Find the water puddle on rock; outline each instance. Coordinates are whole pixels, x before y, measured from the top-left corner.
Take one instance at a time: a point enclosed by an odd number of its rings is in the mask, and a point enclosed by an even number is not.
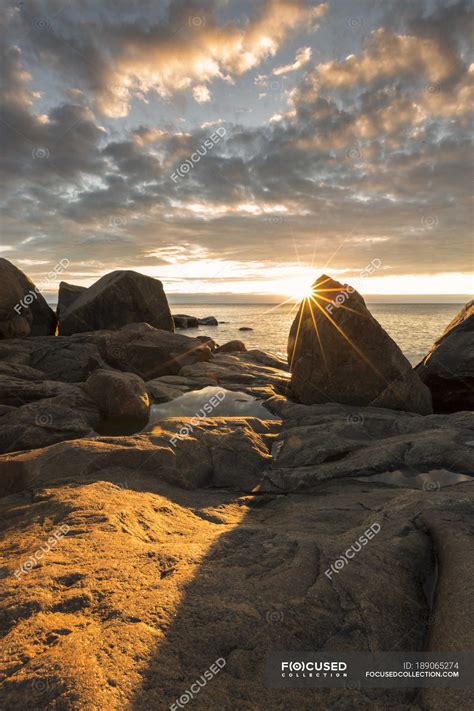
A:
[[[405,487],[417,489],[422,489],[426,491],[436,491],[442,487],[455,485],[467,481],[472,481],[473,477],[444,469],[435,469],[425,472],[421,472],[407,468],[377,474],[370,476],[356,477],[357,481],[385,483]]]
[[[151,409],[149,424],[153,424],[163,419],[170,417],[255,417],[262,419],[280,419],[264,407],[261,401],[243,392],[227,390],[216,386],[209,386],[202,389],[186,393],[179,397],[165,403],[153,405]]]

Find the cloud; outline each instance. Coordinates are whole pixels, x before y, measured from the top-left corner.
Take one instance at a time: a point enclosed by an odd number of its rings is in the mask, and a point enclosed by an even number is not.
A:
[[[148,22],[144,21],[148,11],[145,1],[139,20],[127,7],[120,13],[113,3],[105,2],[103,13],[86,4],[82,11],[84,30],[65,21],[65,12],[56,12],[50,2],[44,3],[44,11],[36,10],[48,25],[48,31],[32,32],[38,19],[33,14],[35,2],[21,14],[23,31],[28,32],[32,50],[42,57],[43,62],[59,73],[76,71],[78,88],[91,90],[97,109],[106,116],[117,118],[127,116],[133,98],[144,99],[148,92],[155,92],[164,98],[186,90],[194,91],[198,101],[208,101],[204,85],[214,80],[231,81],[274,55],[291,33],[303,28],[310,29],[316,18],[321,18],[327,10],[327,4],[312,5],[311,0],[259,0],[255,5],[253,17],[240,22],[219,23],[217,13],[221,3],[214,1],[199,3],[199,7],[190,2],[171,3],[166,17],[157,17],[157,8],[150,5]]]
[[[310,47],[306,47],[298,50],[296,54],[295,61],[291,64],[278,67],[273,69],[273,75],[280,75],[295,71],[301,68],[307,64],[311,60],[312,51]]]
[[[419,2],[417,17],[412,4],[404,26],[387,22],[337,54],[325,54],[315,67],[306,63],[304,75],[289,92],[289,106],[275,103],[264,117],[255,110],[253,125],[242,126],[236,109],[233,121],[208,101],[198,108],[192,98],[205,98],[213,80],[242,74],[267,62],[253,82],[271,91],[275,53],[292,31],[314,21],[310,6],[301,2],[258,2],[250,19],[217,23],[216,3],[200,3],[200,11],[188,3],[172,3],[172,13],[156,20],[152,3],[131,13],[127,4],[103,2],[104,20],[91,3],[88,31],[60,14],[49,32],[35,33],[29,47],[12,41],[15,33],[5,32],[3,104],[5,203],[2,225],[11,258],[36,259],[32,273],[64,256],[72,261],[67,280],[84,280],[113,267],[157,268],[193,254],[198,259],[216,257],[244,265],[258,263],[261,280],[275,264],[297,262],[295,246],[302,264],[329,262],[335,270],[360,270],[376,256],[390,275],[448,271],[464,272],[471,247],[470,176],[470,112],[474,73],[465,53],[469,6],[460,2],[429,14]],[[188,115],[187,131],[178,124],[184,104],[175,106],[176,119],[165,124],[154,112],[136,112],[137,101],[150,88],[168,97],[183,90],[197,115]],[[175,185],[169,175],[208,139],[213,127],[224,120],[227,134]],[[242,86],[225,85],[230,102],[243,101]],[[32,0],[32,12],[43,18],[47,4]],[[66,77],[67,93],[62,97],[58,75]],[[292,65],[310,56],[301,49]],[[38,65],[48,76],[39,82]],[[108,120],[101,115],[107,104]]]
[[[205,103],[211,101],[211,94],[207,86],[203,85],[198,85],[193,88],[193,95],[195,100],[199,103]]]

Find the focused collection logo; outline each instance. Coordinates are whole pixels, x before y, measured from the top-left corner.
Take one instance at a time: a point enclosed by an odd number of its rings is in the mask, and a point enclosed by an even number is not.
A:
[[[347,663],[343,661],[326,661],[310,660],[306,661],[302,660],[294,660],[290,661],[281,661],[281,678],[343,678],[347,677]]]

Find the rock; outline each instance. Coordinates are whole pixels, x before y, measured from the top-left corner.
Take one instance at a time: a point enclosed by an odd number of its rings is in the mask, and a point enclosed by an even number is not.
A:
[[[211,352],[208,346],[200,341],[183,335],[157,329],[147,324],[130,324],[117,331],[101,331],[65,336],[21,340],[0,341],[0,358],[7,358],[10,363],[20,360],[26,366],[41,370],[48,380],[58,380],[68,382],[84,382],[92,372],[98,368],[108,368],[135,373],[145,380],[165,375],[177,374],[183,366],[211,359]]]
[[[287,361],[274,354],[255,349],[247,351],[246,358],[254,363],[285,371],[289,371],[289,366]]]
[[[448,326],[443,334],[434,344],[427,355],[415,369],[420,378],[429,388],[432,395],[435,412],[453,412],[461,410],[474,410],[474,300],[466,304]]]
[[[15,377],[0,373],[0,403],[6,405],[19,406],[42,399],[51,398],[61,395],[67,395],[76,392],[74,386],[63,382],[51,381],[42,378],[41,380],[29,378]]]
[[[31,381],[40,381],[45,379],[45,373],[39,370],[28,366],[19,362],[17,363],[8,361],[0,360],[0,376],[5,377],[17,378],[22,380]],[[0,397],[1,399],[1,392]]]
[[[9,339],[0,339],[0,358],[1,362],[11,364],[16,367],[21,365],[24,366],[29,366],[30,359],[33,348],[33,345],[37,345],[37,342],[41,342],[41,337],[34,339],[21,338]]]
[[[387,650],[452,652],[473,649],[474,598],[472,585],[474,565],[470,540],[473,494],[467,485],[435,493],[380,488],[348,482],[342,490],[338,481],[324,485],[319,496],[237,496],[224,489],[179,490],[156,476],[152,465],[122,471],[97,465],[81,443],[62,443],[40,453],[38,484],[42,484],[47,455],[54,470],[62,464],[63,483],[0,500],[3,575],[0,608],[5,654],[0,657],[3,709],[170,708],[216,660],[224,659],[224,668],[199,688],[196,708],[217,711],[221,709],[323,709],[369,711],[410,711],[471,708],[470,689],[315,689],[271,689],[264,683],[266,658],[277,649],[333,651]],[[370,528],[378,532],[349,559],[340,557]],[[424,591],[435,574],[436,559],[439,564],[433,607]],[[67,449],[74,465],[67,485]],[[56,534],[57,538],[48,552],[47,541]],[[105,444],[101,464],[106,463]]]
[[[197,340],[204,344],[208,346],[212,353],[216,352],[217,348],[217,344],[216,343],[213,339],[208,336],[202,335],[197,335],[199,336],[195,336],[196,340]]]
[[[120,370],[134,372],[146,381],[164,375],[177,375],[183,366],[201,362],[205,362],[211,359],[212,355],[208,346],[199,340],[179,334],[152,328],[146,324],[135,324],[114,334],[109,334],[101,339],[100,348],[104,358],[109,364]]]
[[[352,407],[333,403],[309,406],[295,403],[279,395],[265,402],[267,408],[283,419],[283,427],[275,449],[273,463],[266,473],[260,490],[269,492],[316,491],[321,482],[333,479],[360,477],[371,477],[389,472],[398,471],[427,482],[427,491],[438,491],[436,484],[432,486],[433,473],[443,469],[457,476],[474,476],[474,415],[467,413],[425,416],[374,407]]]
[[[99,346],[100,340],[93,338],[71,336],[40,339],[35,339],[35,347],[31,350],[29,363],[32,367],[41,369],[48,379],[74,383],[83,382],[97,368],[107,367],[107,363],[102,357]]]
[[[87,290],[86,287],[71,284],[61,281],[59,285],[58,298],[58,302],[56,311],[58,318],[64,317],[69,310],[75,300]]]
[[[216,318],[213,316],[207,316],[209,317],[199,318],[198,321],[199,325],[216,326],[218,326],[218,322]]]
[[[78,387],[68,386],[68,393],[43,399],[18,407],[3,416],[0,420],[0,452],[14,452],[22,450],[29,450],[44,447],[65,440],[72,440],[87,436],[94,436],[101,419],[100,413],[94,402],[89,399]],[[58,386],[64,385],[59,382]]]
[[[190,379],[201,386],[212,385],[221,385],[226,389],[243,392],[256,397],[265,399],[272,396],[276,393],[286,393],[289,386],[289,376],[287,372],[258,363],[248,352],[231,353],[218,353],[210,361],[198,363],[183,367],[179,374]]]
[[[173,316],[174,324],[176,328],[180,328],[184,329],[189,328],[195,328],[199,326],[199,322],[197,317],[190,316],[188,315],[178,314]]]
[[[190,390],[190,387],[185,385],[180,387],[167,384],[167,383],[162,382],[161,378],[157,378],[147,382],[146,385],[148,392],[155,403],[161,403],[168,402],[179,397]]]
[[[253,331],[254,329],[250,327],[241,327],[237,330],[242,331]]]
[[[336,402],[349,405],[372,406],[428,414],[432,412],[431,396],[429,390],[420,380],[396,344],[369,312],[362,297],[350,285],[343,285],[324,275],[313,284],[313,297],[302,302],[290,331],[288,346],[288,360],[292,374],[291,391],[295,400],[305,404]]]
[[[129,431],[139,431],[148,421],[150,410],[150,400],[145,383],[139,376],[133,373],[115,371],[103,369],[98,369],[91,374],[83,386],[83,389],[96,404],[105,419],[96,430],[102,433],[107,429],[112,430],[117,434],[124,434]]]
[[[176,418],[162,419],[158,425],[151,425],[147,431],[133,436],[117,437],[74,438],[74,441],[20,454],[0,456],[0,496],[29,487],[47,486],[66,481],[85,480],[91,476],[107,477],[108,473],[118,475],[120,480],[128,481],[139,472],[186,489],[211,486],[233,486],[236,490],[250,491],[261,481],[264,469],[271,460],[270,449],[280,426],[279,420],[261,420],[253,417]],[[44,401],[44,420],[48,414],[49,424],[53,428],[51,402]],[[0,419],[0,440],[3,422],[8,414]],[[85,401],[80,408],[84,413]]]
[[[222,353],[229,353],[243,351],[247,351],[245,344],[241,341],[237,340],[233,340],[224,344],[217,349],[217,352]]]
[[[28,336],[36,336],[54,334],[56,329],[56,317],[39,290],[25,274],[6,259],[0,258],[0,338],[14,338]]]
[[[75,299],[67,313],[63,315],[59,327],[59,335],[70,335],[76,333],[105,329],[119,329],[126,324],[146,322],[154,327],[173,332],[174,325],[162,284],[159,280],[131,271],[122,271],[118,270],[105,275]]]

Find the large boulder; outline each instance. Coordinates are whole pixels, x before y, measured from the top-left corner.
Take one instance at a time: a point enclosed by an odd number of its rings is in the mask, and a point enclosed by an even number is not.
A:
[[[58,319],[64,318],[67,313],[70,309],[74,301],[87,290],[86,287],[71,284],[61,281],[59,286],[58,297],[58,302],[56,311],[57,313]]]
[[[12,338],[28,336],[54,335],[56,327],[56,316],[34,283],[20,270],[6,259],[0,258],[0,338]]]
[[[429,352],[415,370],[421,379],[429,388],[432,394],[434,410],[438,412],[453,412],[461,410],[474,410],[474,300],[470,300],[461,310],[448,326],[441,337],[434,344]]]
[[[174,328],[173,320],[162,284],[159,280],[131,271],[118,270],[105,275],[73,301],[66,313],[61,315],[59,335],[70,335],[75,333],[106,329],[119,329],[123,326],[132,323],[145,322],[157,328],[173,332]]]
[[[83,386],[84,390],[97,405],[104,417],[103,426],[99,426],[98,431],[110,431],[117,434],[125,434],[129,431],[138,431],[147,423],[150,412],[150,398],[144,381],[137,374],[104,369],[98,369],[91,374]]]
[[[288,346],[288,358],[292,375],[291,392],[295,400],[304,404],[334,402],[351,405],[378,407],[427,414],[432,412],[431,396],[427,387],[422,383],[397,345],[369,312],[362,297],[352,288],[323,275],[313,284],[313,295],[302,302],[290,332]]]

